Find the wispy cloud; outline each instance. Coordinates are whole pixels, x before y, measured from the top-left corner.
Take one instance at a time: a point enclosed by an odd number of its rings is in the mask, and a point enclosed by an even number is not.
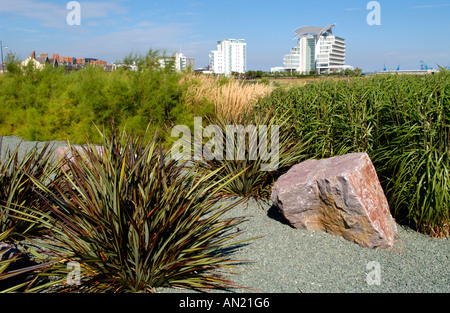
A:
[[[363,9],[361,8],[346,8],[342,10],[346,11],[360,11]]]
[[[72,43],[61,48],[61,53],[71,53],[76,56],[88,56],[101,57],[110,61],[114,61],[123,57],[132,50],[143,53],[147,52],[149,48],[160,49],[178,50],[179,44],[181,44],[189,34],[189,26],[184,24],[157,25],[153,25],[141,23],[140,27],[119,31],[114,31],[101,35],[90,35],[80,38],[82,45],[77,41],[73,41]]]
[[[397,51],[390,51],[383,54],[386,56],[393,56],[401,54]]]
[[[9,30],[11,31],[15,31],[29,33],[38,33],[39,31],[35,29],[32,29],[20,27],[10,27]]]
[[[66,11],[67,12],[65,4],[60,6],[53,3],[45,2],[41,2],[34,0],[2,0],[0,8],[0,13],[3,13],[17,15],[31,19],[45,21],[53,19],[59,15],[63,16],[67,15]]]
[[[450,7],[450,4],[436,4],[434,5],[427,5],[413,6],[412,9],[418,9],[435,8],[446,7]]]
[[[112,15],[120,15],[128,13],[128,10],[124,7],[118,2],[110,1],[92,2],[88,2],[82,1],[84,2],[80,2],[81,6],[82,16],[87,19],[100,18],[110,17]]]
[[[37,0],[1,0],[0,13],[15,15],[27,18],[29,20],[34,20],[39,22],[41,26],[58,28],[67,26],[66,19],[68,13],[70,12],[67,8],[67,2],[63,1],[58,4]],[[128,11],[117,1],[86,2],[82,2],[80,2],[81,8],[81,16],[82,20],[90,20],[110,17],[111,15],[124,14]]]
[[[146,21],[141,21],[143,22],[137,22],[139,23],[135,24],[135,27],[139,28],[146,27],[152,27],[156,25],[155,23]]]

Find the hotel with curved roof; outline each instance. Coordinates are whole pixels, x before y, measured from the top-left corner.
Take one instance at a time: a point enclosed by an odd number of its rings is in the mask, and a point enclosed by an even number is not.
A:
[[[345,39],[333,35],[333,28],[336,24],[332,24],[324,27],[302,27],[295,30],[295,35],[294,39],[297,39],[298,45],[292,48],[291,53],[285,56],[284,61],[284,67],[286,71],[296,72],[304,74],[308,74],[315,70],[319,74],[338,72],[349,67],[345,65],[346,57],[346,46]]]

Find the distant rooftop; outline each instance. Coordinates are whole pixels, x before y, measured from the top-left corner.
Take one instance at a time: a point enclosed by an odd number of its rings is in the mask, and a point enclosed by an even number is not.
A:
[[[297,39],[308,35],[316,35],[320,37],[322,35],[328,31],[331,35],[332,33],[332,28],[336,25],[334,24],[331,25],[323,27],[310,27],[312,26],[298,28],[295,32],[296,34],[295,38]]]

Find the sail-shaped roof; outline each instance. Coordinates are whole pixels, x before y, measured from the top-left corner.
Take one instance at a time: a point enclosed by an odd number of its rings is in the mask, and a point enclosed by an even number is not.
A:
[[[300,38],[307,35],[316,35],[319,37],[326,32],[330,32],[328,33],[332,34],[332,28],[336,25],[334,24],[331,25],[323,27],[309,27],[311,26],[306,27],[302,27],[298,29],[295,31],[296,35],[295,38]]]

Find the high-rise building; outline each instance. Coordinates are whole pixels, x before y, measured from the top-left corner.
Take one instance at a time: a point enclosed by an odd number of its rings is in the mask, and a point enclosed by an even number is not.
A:
[[[346,54],[346,44],[344,39],[333,35],[332,30],[335,24],[324,27],[305,27],[297,29],[295,39],[298,39],[298,45],[292,49],[290,54],[286,55],[284,59],[284,66],[286,71],[295,71],[301,73],[308,74],[312,71],[315,71],[319,74],[330,73],[340,71],[345,68]]]
[[[195,58],[187,57],[182,53],[180,52],[178,53],[174,53],[173,56],[164,56],[159,58],[159,62],[161,67],[165,67],[169,66],[173,68],[174,70],[178,72],[188,70],[188,69],[193,70],[195,66]]]
[[[187,60],[186,56],[182,53],[181,52],[179,53],[175,53],[174,57],[175,59],[175,70],[178,71],[182,71],[186,69],[187,65]]]
[[[209,62],[210,68],[213,73],[229,75],[233,72],[241,73],[245,73],[247,71],[246,60],[246,51],[247,45],[244,39],[227,39],[218,42],[217,50],[211,51],[209,57]]]

